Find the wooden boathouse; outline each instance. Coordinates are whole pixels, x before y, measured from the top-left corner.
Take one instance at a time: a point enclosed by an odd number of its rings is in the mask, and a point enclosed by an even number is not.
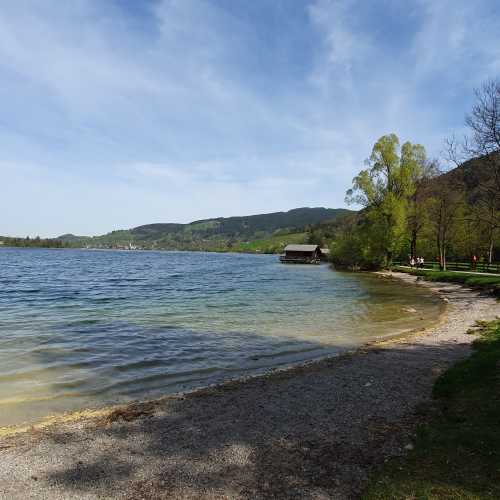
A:
[[[320,264],[322,254],[319,245],[290,244],[284,248],[284,254],[280,255],[280,261],[283,263],[310,264]]]

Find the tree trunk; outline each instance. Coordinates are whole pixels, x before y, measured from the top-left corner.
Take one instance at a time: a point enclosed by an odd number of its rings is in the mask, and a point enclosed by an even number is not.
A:
[[[439,250],[440,266],[440,270],[445,271],[446,271],[446,241],[444,235],[441,235],[441,236],[439,240]]]
[[[390,267],[392,262],[392,251],[387,251],[386,254],[386,267]]]
[[[444,247],[442,243],[443,242],[440,242],[439,247],[439,266],[441,271],[446,271],[446,256]]]
[[[411,238],[410,248],[411,258],[415,259],[416,257],[417,234],[417,231],[413,229],[412,231]]]
[[[437,235],[436,241],[438,253],[438,258],[439,262],[438,263],[439,265],[439,269],[442,270],[442,253],[441,242],[439,232]]]

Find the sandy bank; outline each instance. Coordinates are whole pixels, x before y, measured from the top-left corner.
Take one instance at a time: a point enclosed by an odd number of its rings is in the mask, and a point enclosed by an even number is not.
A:
[[[401,453],[410,441],[419,405],[429,399],[434,378],[447,366],[468,354],[473,337],[465,333],[478,319],[491,319],[500,314],[500,305],[494,299],[454,285],[420,282],[446,298],[449,305],[445,320],[430,331],[365,347],[354,354],[326,360],[267,375],[148,403],[60,419],[54,424],[0,438],[0,498],[281,498],[353,498],[358,494],[369,471],[387,458]],[[414,276],[394,274],[399,279],[414,281]]]

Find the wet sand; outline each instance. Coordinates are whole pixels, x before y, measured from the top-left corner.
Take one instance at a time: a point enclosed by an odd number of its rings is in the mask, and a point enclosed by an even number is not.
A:
[[[160,400],[87,413],[70,415],[39,426],[0,433],[0,499],[191,498],[358,498],[370,471],[390,457],[404,453],[417,423],[419,406],[429,401],[434,380],[450,364],[468,355],[473,336],[466,333],[476,320],[494,319],[500,312],[500,305],[495,299],[455,285],[419,282],[440,294],[449,306],[440,324],[426,331],[370,345],[346,355]],[[413,276],[394,274],[391,279],[415,280]]]

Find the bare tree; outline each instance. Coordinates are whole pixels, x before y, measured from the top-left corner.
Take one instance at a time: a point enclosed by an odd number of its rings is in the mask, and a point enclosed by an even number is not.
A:
[[[500,227],[500,80],[486,82],[481,88],[475,90],[476,101],[471,111],[466,117],[465,122],[469,129],[469,134],[459,141],[454,137],[447,140],[447,158],[458,166],[469,160],[477,160],[477,167],[483,170],[477,189],[477,192],[473,199],[471,216],[476,222],[486,226],[486,233],[488,241],[488,259],[490,264],[493,257],[493,246],[496,235]]]

